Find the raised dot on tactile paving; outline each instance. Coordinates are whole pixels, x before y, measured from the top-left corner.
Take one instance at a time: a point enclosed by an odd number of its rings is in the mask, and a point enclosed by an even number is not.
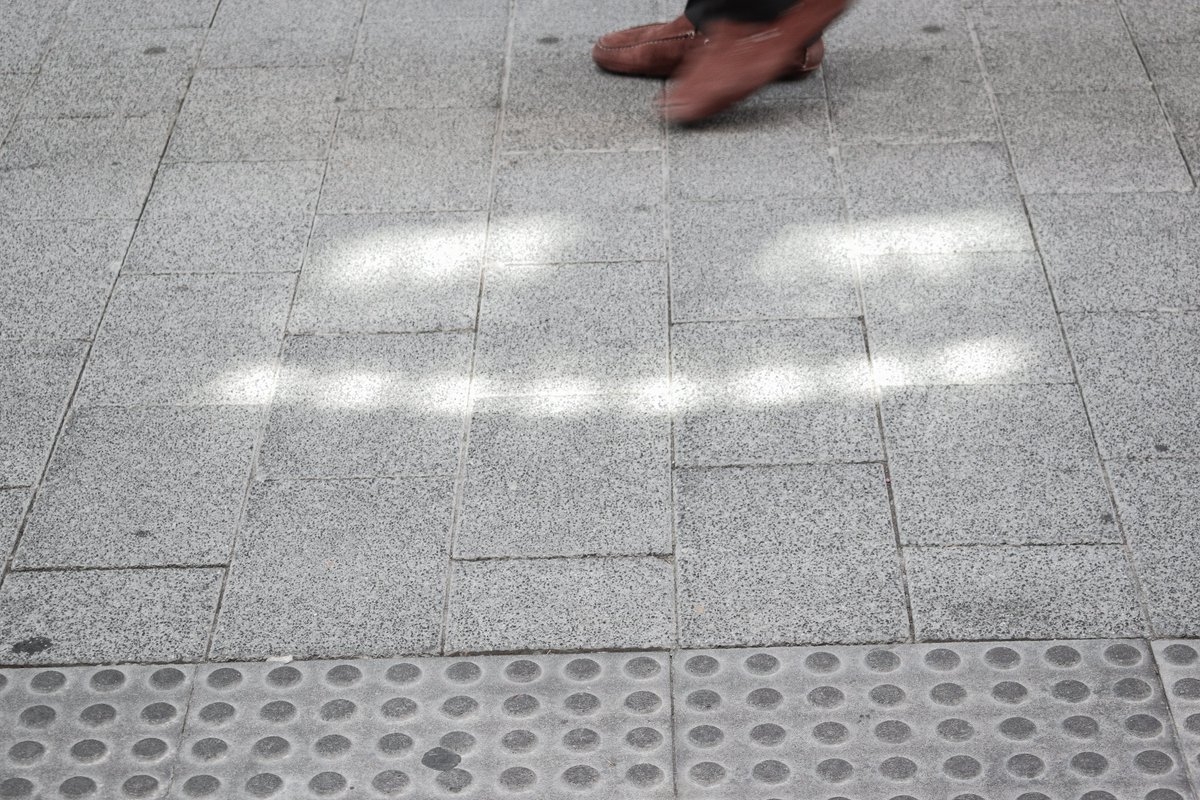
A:
[[[206,762],[216,760],[222,758],[227,752],[229,748],[227,743],[221,739],[214,737],[206,737],[195,742],[192,746],[191,750],[192,754],[197,760]]]
[[[1184,800],[1184,797],[1174,790],[1163,788],[1151,790],[1145,797],[1144,800]]]
[[[874,731],[877,738],[887,743],[894,744],[898,744],[906,741],[911,737],[912,733],[910,726],[902,721],[896,720],[885,720],[876,725]]]
[[[377,743],[378,750],[386,755],[393,756],[405,753],[412,748],[413,744],[412,738],[406,734],[401,732],[395,732],[384,735],[380,738]]]
[[[32,729],[43,729],[49,727],[57,717],[57,713],[51,707],[44,705],[36,705],[25,708],[18,717],[19,722],[21,726]]]
[[[827,674],[835,672],[840,666],[840,660],[835,654],[824,651],[812,653],[805,658],[804,665],[810,671],[820,674]]]
[[[906,694],[903,689],[897,686],[889,684],[885,684],[873,687],[869,692],[868,696],[875,704],[887,707],[898,705],[906,699]]]
[[[122,791],[125,796],[131,798],[143,798],[148,797],[155,793],[159,787],[159,781],[152,776],[146,775],[134,775],[125,780],[122,784]]]
[[[524,767],[511,767],[503,771],[499,777],[499,782],[502,787],[509,791],[520,791],[528,788],[534,785],[537,779],[536,773],[531,769]]]
[[[479,680],[482,674],[482,670],[478,665],[473,662],[467,661],[457,662],[447,667],[444,674],[447,680],[459,684],[468,684]]]
[[[562,740],[563,746],[570,750],[577,752],[585,752],[593,750],[599,746],[601,739],[600,734],[589,728],[575,728],[563,735]]]
[[[953,651],[945,648],[939,648],[930,651],[925,655],[924,660],[925,664],[932,669],[940,671],[949,671],[957,668],[961,664],[961,659],[959,655]]]
[[[999,646],[988,649],[984,656],[985,663],[994,668],[1006,670],[1011,669],[1019,665],[1021,660],[1020,654],[1015,650],[1011,648],[1003,646]]]
[[[814,726],[813,731],[813,737],[822,744],[831,745],[841,744],[849,738],[849,729],[844,725],[837,722],[823,722]]]
[[[95,739],[86,739],[75,743],[70,750],[70,754],[74,760],[84,763],[88,763],[96,761],[103,757],[107,752],[107,746],[102,742]]]
[[[324,721],[338,721],[347,719],[353,716],[357,710],[357,706],[354,702],[347,699],[336,699],[323,704],[320,710],[320,718]]]
[[[465,731],[452,731],[445,734],[440,738],[439,743],[441,746],[461,755],[468,753],[476,746],[476,737]]]
[[[337,772],[327,771],[315,775],[308,783],[309,789],[315,794],[321,796],[327,796],[335,794],[343,790],[346,786],[347,782],[344,776]]]
[[[599,772],[595,769],[586,765],[576,765],[566,769],[562,774],[562,778],[566,783],[574,788],[581,789],[591,788],[599,782],[600,778]]]
[[[473,777],[471,773],[464,769],[459,768],[443,772],[438,773],[435,781],[442,789],[453,794],[461,792],[468,788],[473,781]]]
[[[689,707],[698,711],[713,711],[721,705],[721,697],[717,692],[710,690],[697,690],[688,694],[685,701]]]
[[[975,735],[975,730],[971,724],[965,720],[957,718],[944,719],[937,725],[936,730],[939,736],[945,740],[955,742],[967,741]]]
[[[533,749],[537,742],[537,736],[532,732],[527,730],[520,729],[509,732],[502,737],[501,744],[508,752],[518,753],[523,753]]]
[[[290,721],[296,715],[297,711],[296,707],[288,701],[277,700],[266,703],[260,710],[259,715],[261,718],[270,722],[279,723]]]
[[[601,668],[599,663],[592,659],[588,658],[577,658],[567,663],[564,669],[566,676],[571,679],[577,681],[589,681],[594,679],[600,674]]]
[[[759,782],[774,785],[782,783],[787,780],[790,775],[790,768],[785,764],[776,760],[765,760],[755,765],[752,770],[752,777]]]
[[[173,704],[162,702],[149,704],[143,708],[140,715],[141,719],[149,724],[156,725],[164,724],[174,719],[178,715],[178,710]]]
[[[205,705],[200,711],[199,714],[201,720],[211,725],[219,725],[229,720],[235,715],[236,711],[234,707],[228,703],[222,702],[216,702]]]
[[[583,692],[570,695],[564,701],[564,708],[575,715],[589,715],[595,712],[600,706],[600,699],[591,693]]]
[[[30,689],[35,692],[40,693],[52,693],[62,688],[66,682],[66,676],[62,673],[56,670],[47,670],[35,674],[30,681]]]
[[[1045,768],[1045,763],[1036,755],[1025,753],[1020,753],[1009,758],[1006,763],[1006,768],[1012,775],[1023,778],[1033,778],[1041,775]]]
[[[1144,773],[1151,775],[1161,775],[1170,772],[1174,767],[1174,761],[1168,754],[1155,750],[1146,750],[1137,754],[1134,759],[1135,766]]]
[[[277,688],[289,688],[299,683],[302,679],[303,675],[298,669],[292,666],[282,666],[274,669],[269,672],[266,679],[268,684]]]
[[[191,797],[207,797],[215,794],[221,788],[221,782],[215,776],[207,775],[197,775],[189,778],[184,782],[182,789],[184,794]]]
[[[422,675],[421,669],[417,666],[406,662],[393,665],[385,672],[385,679],[393,683],[401,685],[405,685],[413,683],[419,680]]]
[[[624,671],[628,676],[637,680],[642,680],[651,678],[657,675],[661,672],[661,664],[654,658],[647,656],[640,656],[631,659],[626,662],[624,666]]]
[[[631,747],[638,750],[650,750],[655,749],[661,745],[663,741],[663,737],[661,733],[653,728],[645,727],[639,727],[631,730],[626,734],[625,739],[626,743]]]
[[[511,662],[505,667],[504,672],[505,676],[511,681],[518,683],[528,683],[537,680],[540,676],[542,671],[540,665],[530,660],[522,659]]]
[[[1184,700],[1193,701],[1200,700],[1200,679],[1190,678],[1186,678],[1176,681],[1171,688],[1171,692],[1174,697]]]
[[[268,760],[280,758],[286,755],[290,750],[290,745],[287,739],[277,736],[269,736],[258,739],[252,749],[255,756],[259,758]]]
[[[1125,700],[1132,701],[1141,701],[1150,697],[1152,693],[1152,689],[1149,684],[1142,680],[1137,678],[1125,678],[1116,682],[1113,687],[1113,691],[1115,695]]]
[[[779,659],[773,655],[766,653],[755,653],[746,658],[743,662],[744,669],[751,674],[762,676],[772,674],[779,670],[780,664]],[[712,661],[711,669],[701,674],[711,674],[716,671],[716,662]],[[705,661],[705,667],[710,666]]]
[[[1184,726],[1189,733],[1200,735],[1200,714],[1191,714],[1185,719]]]
[[[1091,692],[1088,686],[1080,681],[1076,680],[1064,680],[1056,683],[1051,689],[1051,695],[1057,699],[1071,703],[1077,703],[1087,699],[1090,696]]]
[[[531,695],[527,694],[518,694],[510,697],[505,700],[502,705],[502,709],[506,715],[516,717],[522,717],[529,716],[537,712],[540,706],[539,701]]]
[[[173,667],[165,667],[157,670],[150,676],[150,683],[155,689],[162,690],[169,690],[177,687],[184,682],[186,678],[185,674],[180,669]]]
[[[1008,704],[1018,704],[1024,701],[1028,695],[1028,691],[1026,687],[1018,682],[1009,681],[1005,681],[996,684],[992,690],[992,697],[997,701]]]
[[[1127,718],[1124,723],[1125,729],[1130,733],[1141,738],[1152,738],[1157,736],[1163,731],[1163,725],[1159,720],[1152,716],[1144,714],[1135,714]]]
[[[838,688],[831,686],[819,686],[810,691],[807,696],[808,701],[813,705],[819,708],[826,709],[836,708],[844,703],[845,697],[844,693]]]
[[[272,773],[260,773],[253,776],[246,781],[245,788],[246,792],[255,798],[264,798],[272,796],[282,788],[284,782],[281,777]]]
[[[388,700],[381,707],[381,712],[385,718],[400,720],[407,719],[415,715],[418,710],[418,704],[413,700],[406,697],[397,697]]]
[[[645,763],[632,765],[626,772],[626,777],[629,782],[640,788],[648,788],[662,783],[665,778],[663,771],[656,765]]]
[[[955,706],[960,704],[966,699],[967,695],[965,688],[958,684],[946,682],[935,685],[930,691],[930,697],[936,704],[947,706]]]
[[[998,728],[1002,736],[1010,740],[1019,741],[1028,739],[1037,733],[1037,727],[1034,722],[1026,718],[1020,717],[1012,717],[1004,720],[999,724]]]
[[[215,670],[208,675],[207,679],[207,683],[211,688],[218,689],[227,689],[232,688],[239,684],[243,679],[242,673],[238,670],[230,667],[223,667]]]
[[[140,760],[149,761],[156,760],[162,757],[168,751],[168,746],[166,742],[160,739],[153,737],[148,737],[140,740],[133,745],[131,749],[134,756]]]
[[[1167,646],[1163,651],[1164,658],[1170,663],[1179,666],[1185,666],[1193,664],[1200,659],[1200,654],[1192,646],[1177,643]]]
[[[631,693],[625,698],[624,703],[625,708],[634,713],[641,714],[646,714],[651,713],[659,708],[662,704],[662,700],[660,696],[653,692],[644,690]]]
[[[1080,798],[1080,800],[1119,800],[1114,795],[1106,791],[1100,790],[1093,790],[1084,793]]]
[[[1081,715],[1077,715],[1066,718],[1061,725],[1065,731],[1074,738],[1087,739],[1095,737],[1099,730],[1099,725],[1096,720],[1090,717]]]
[[[713,657],[705,655],[696,655],[687,659],[684,664],[684,668],[688,673],[698,677],[707,677],[713,675],[719,670],[720,666],[719,662]]]
[[[1081,774],[1090,777],[1097,777],[1108,770],[1108,760],[1102,755],[1095,752],[1083,752],[1072,757],[1070,761],[1071,768]]]
[[[337,734],[330,734],[320,738],[314,743],[314,748],[318,755],[328,758],[338,757],[349,751],[352,745],[349,739],[344,736]]]
[[[899,667],[901,662],[899,657],[892,651],[880,649],[869,651],[865,657],[866,666],[872,671],[882,673],[892,672]]]
[[[775,746],[781,743],[786,737],[786,730],[782,727],[774,723],[764,723],[754,726],[749,733],[750,739],[757,744],[764,746]],[[719,729],[713,729],[718,731],[719,734]],[[719,742],[720,738],[716,740]]]
[[[342,687],[350,686],[358,682],[362,676],[361,670],[356,666],[348,664],[342,664],[334,667],[327,671],[325,678],[327,682],[335,686]]]
[[[1126,643],[1118,643],[1107,647],[1104,651],[1104,658],[1109,662],[1122,667],[1127,667],[1136,665],[1141,662],[1143,657],[1141,652],[1138,648]]]
[[[91,796],[95,793],[98,787],[94,780],[85,776],[75,776],[67,779],[60,784],[59,791],[63,796],[70,798],[75,798]]]
[[[816,775],[821,779],[830,783],[840,783],[849,780],[853,773],[853,768],[850,763],[842,759],[834,759],[822,760],[815,768]]]
[[[911,779],[916,773],[918,769],[917,764],[906,758],[897,756],[886,759],[880,766],[879,770],[882,775],[890,780],[901,781]]]
[[[977,777],[982,771],[982,765],[975,758],[965,755],[955,755],[943,762],[943,771],[949,777],[961,780],[968,780]]]
[[[385,770],[374,776],[371,783],[372,787],[381,794],[389,796],[400,794],[408,787],[410,780],[407,774],[398,770]]]
[[[760,688],[751,691],[746,698],[746,702],[750,707],[762,710],[769,710],[777,708],[783,701],[783,696],[779,691],[772,688]]]
[[[716,762],[706,761],[692,765],[688,771],[688,777],[694,783],[701,786],[712,786],[722,781],[726,775],[726,769]]]
[[[96,691],[105,692],[114,691],[119,689],[126,683],[126,677],[121,671],[114,669],[103,669],[92,675],[89,681],[90,686]]]
[[[461,761],[460,755],[446,748],[439,746],[430,749],[424,753],[421,759],[421,764],[426,767],[438,771],[447,771],[453,769],[458,766]]]
[[[27,764],[35,762],[45,754],[46,750],[45,746],[38,742],[29,740],[26,740],[17,742],[10,747],[8,751],[9,758],[18,763]]]
[[[23,778],[8,778],[0,781],[0,798],[24,798],[32,796],[35,786],[31,781]]]

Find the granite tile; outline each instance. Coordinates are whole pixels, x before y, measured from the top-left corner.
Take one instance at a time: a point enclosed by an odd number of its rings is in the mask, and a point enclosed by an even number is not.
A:
[[[852,47],[875,50],[915,49],[917,50],[969,48],[971,43],[966,16],[961,3],[956,0],[880,0],[880,2],[854,4],[826,33],[827,48],[839,52]]]
[[[0,486],[23,486],[35,484],[39,479],[77,379],[86,353],[86,344],[78,342],[15,341],[0,341],[0,476]]]
[[[17,537],[20,526],[25,514],[30,489],[23,487],[0,489],[0,551],[6,559],[11,552]]]
[[[356,2],[327,2],[323,0],[222,0],[211,26],[200,62],[204,67],[261,66],[306,66],[347,63],[353,50],[363,4]]]
[[[59,32],[42,66],[44,71],[109,69],[114,70],[142,69],[178,75],[188,73],[193,67],[204,40],[204,32],[199,30],[170,29],[156,30],[75,30],[67,29]]]
[[[64,25],[69,28],[129,30],[133,29],[204,28],[209,26],[220,0],[104,0],[73,0],[64,17]]]
[[[163,71],[153,68],[121,69],[96,68],[92,69],[46,70],[38,75],[21,112],[22,118],[63,117],[129,116],[153,113],[174,113],[187,87],[187,74],[172,70]]]
[[[1140,44],[1151,42],[1200,42],[1200,10],[1193,3],[1179,2],[1172,0],[1138,0],[1122,3],[1122,8],[1129,23],[1135,40]]]

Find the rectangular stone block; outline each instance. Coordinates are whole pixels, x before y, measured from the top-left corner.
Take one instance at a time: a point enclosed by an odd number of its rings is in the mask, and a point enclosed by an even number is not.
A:
[[[961,3],[954,0],[884,0],[876,3],[854,4],[829,30],[826,36],[827,47],[837,53],[851,48],[878,50],[914,49],[920,50],[970,48],[971,41],[967,20]]]
[[[676,525],[681,646],[687,647],[758,643],[893,641],[907,639],[909,627],[882,467],[875,465],[684,470],[676,471]]]
[[[290,320],[291,333],[394,333],[466,329],[475,325],[487,216],[480,212],[420,213],[393,215],[318,216],[315,221]]]
[[[584,649],[669,648],[674,642],[673,570],[669,561],[645,557],[576,559],[524,559],[454,562],[450,587],[445,647],[447,652],[470,652],[553,649],[570,650]]]
[[[364,112],[346,112],[341,115],[323,191],[321,209],[323,213],[357,214],[431,210],[473,210],[487,207],[491,148],[496,112],[484,109],[428,110],[407,109]]]
[[[0,127],[6,130],[16,116],[19,109],[26,95],[36,78],[36,75],[16,74],[0,74]]]
[[[105,69],[116,70],[143,69],[184,76],[193,68],[204,41],[204,31],[180,29],[168,30],[77,30],[67,29],[59,32],[42,65],[43,71]]]
[[[662,153],[652,152],[638,153],[553,153],[503,157],[499,163],[491,223],[489,258],[495,261],[544,264],[565,262],[661,260],[665,251],[662,197]]]
[[[228,563],[262,414],[254,408],[225,407],[221,408],[85,408],[73,414],[67,422],[39,493],[16,559],[17,567],[96,567],[214,565]]]
[[[29,486],[38,481],[78,378],[87,347],[82,342],[0,341],[0,433],[0,486]]]
[[[880,458],[880,446],[874,403],[861,326],[858,320],[800,320],[759,322],[697,323],[674,327],[672,341],[672,390],[676,413],[676,465],[719,466],[739,464],[781,464],[823,461],[860,461]]]
[[[863,290],[875,378],[883,386],[922,384],[1069,383],[1074,379],[1041,263],[1035,253],[958,253],[874,256],[862,258]]]
[[[1140,0],[1140,2],[1123,4],[1123,9],[1135,38],[1140,44],[1150,42],[1200,42],[1200,9],[1189,3],[1180,3],[1173,0]]]
[[[1153,92],[1148,89],[1117,91],[1005,95],[998,98],[1002,123],[1005,130],[1018,179],[1025,193],[1053,193],[1189,191],[1193,182]]]
[[[670,418],[665,406],[631,398],[601,397],[491,398],[478,401],[473,411],[455,554],[459,558],[489,557],[670,554],[673,550],[670,520],[671,509]]]
[[[218,0],[104,0],[74,0],[66,11],[63,24],[71,28],[128,30],[132,29],[201,28],[208,27],[218,6]]]
[[[564,47],[585,45],[589,48],[600,32],[613,30],[635,24],[634,20],[656,21],[669,19],[671,14],[678,14],[680,9],[673,6],[670,12],[663,11],[658,0],[613,0],[609,2],[567,5],[555,0],[528,0],[516,5],[514,11],[513,38],[515,47],[536,46],[544,39],[552,38],[558,41],[548,43]]]
[[[1195,522],[1200,505],[1195,489],[1200,478],[1200,464],[1173,460],[1154,462],[1109,462],[1109,467],[1125,533],[1132,551],[1134,568],[1147,598],[1153,631],[1156,636],[1200,637],[1200,621],[1195,610],[1200,602],[1200,558],[1195,549]]]
[[[0,226],[0,284],[6,288],[0,299],[0,339],[90,339],[93,335],[134,229],[131,223],[104,221],[25,221]]]
[[[260,455],[260,473],[270,477],[347,477],[454,474],[457,469],[470,372],[472,334],[464,333],[403,336],[290,337],[284,350],[279,387],[269,418]]]
[[[846,146],[841,149],[849,210],[858,230],[857,249],[866,254],[896,252],[935,253],[974,251],[990,252],[1030,250],[1034,248],[1023,206],[1003,147],[992,142],[894,146],[872,145]]]
[[[1200,407],[1200,389],[1194,379],[1197,354],[1200,349],[1200,317],[1194,314],[1074,314],[1062,316],[1102,457],[1109,458],[1172,456],[1195,458],[1200,454],[1200,429],[1196,424],[1196,409]]]
[[[252,489],[213,640],[212,656],[221,660],[293,655],[301,658],[431,652],[437,649],[441,623],[453,498],[452,480],[442,478],[398,481],[284,481],[258,484]]]
[[[319,161],[253,164],[239,163],[165,165],[159,172],[128,255],[129,272],[232,272],[299,271],[317,203],[324,167]]]
[[[26,100],[21,113],[23,118],[64,117],[133,116],[151,113],[173,114],[187,87],[187,74],[179,70],[160,70],[150,66],[132,69],[103,68],[46,70],[39,74]]]
[[[662,394],[668,379],[667,284],[666,269],[661,263],[603,263],[553,266],[506,266],[489,268],[485,274],[472,386],[476,394]]]
[[[1186,762],[1194,767],[1200,757],[1200,655],[1197,651],[1197,643],[1193,640],[1183,641],[1157,641],[1152,644],[1174,723],[1174,730],[1179,742],[1180,755],[1179,762]],[[1155,757],[1151,763],[1165,768],[1167,762],[1160,757]]]
[[[847,317],[859,315],[851,255],[853,234],[835,197],[804,200],[779,200],[721,203],[681,202],[671,205],[671,266],[672,318],[673,322],[751,319]]]
[[[1200,204],[1194,194],[1157,193],[1149,194],[1102,194],[1038,196],[1030,199],[1029,208],[1043,258],[1054,285],[1059,309],[1066,311],[1150,311],[1169,308],[1195,310],[1200,307],[1200,227],[1192,223],[1200,216]]]
[[[1082,404],[1074,385],[1054,386],[958,386],[884,389],[882,401],[883,422],[887,437],[896,512],[902,541],[908,544],[1051,544],[1117,542],[1121,540]]]
[[[42,58],[52,42],[62,8],[67,5],[67,0],[9,0],[0,10],[0,72],[25,73],[36,73]]]
[[[80,399],[85,403],[119,405],[150,404],[258,404],[269,402],[275,379],[275,361],[283,335],[284,322],[294,279],[293,275],[192,275],[135,276],[120,281],[109,305],[80,386]]]
[[[0,664],[37,664],[199,661],[204,658],[223,575],[222,569],[142,569],[134,570],[108,570],[9,572],[0,591]]]
[[[17,537],[21,523],[24,517],[28,500],[29,490],[22,487],[0,489],[0,552],[4,553],[6,558],[11,553]]]
[[[201,59],[201,65],[207,67],[260,66],[307,66],[346,63],[352,54],[363,6],[358,3],[332,3],[319,0],[230,0],[221,4],[212,22]]]
[[[343,74],[331,66],[304,67],[202,69],[194,73],[165,157],[167,161],[319,160],[326,157],[332,140],[338,107],[336,101]]]
[[[917,640],[1090,638],[1111,636],[1124,637],[1144,636],[1147,632],[1123,549],[1118,545],[1076,545],[1041,547],[911,547],[904,550]]]

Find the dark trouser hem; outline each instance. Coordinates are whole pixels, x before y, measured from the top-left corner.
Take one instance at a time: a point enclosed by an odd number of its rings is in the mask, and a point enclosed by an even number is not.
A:
[[[730,19],[745,22],[766,22],[776,18],[799,0],[688,0],[684,13],[697,28],[702,28],[705,22],[715,19]]]

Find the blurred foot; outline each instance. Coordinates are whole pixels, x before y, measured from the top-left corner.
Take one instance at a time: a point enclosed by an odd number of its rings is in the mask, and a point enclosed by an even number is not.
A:
[[[704,40],[687,16],[681,16],[670,22],[644,25],[609,33],[599,39],[593,47],[592,56],[596,64],[606,71],[627,75],[662,78],[671,76],[682,62],[689,49],[701,44]],[[820,65],[824,52],[823,43],[819,39],[808,47],[801,49],[781,78],[796,78],[816,70]]]
[[[662,101],[661,111],[668,120],[679,123],[695,122],[720,112],[771,82],[787,75],[804,56],[810,43],[817,45],[821,32],[845,10],[849,0],[802,0],[778,18],[768,23],[750,23],[716,19],[698,38],[698,45],[687,49],[682,62],[674,74]]]

